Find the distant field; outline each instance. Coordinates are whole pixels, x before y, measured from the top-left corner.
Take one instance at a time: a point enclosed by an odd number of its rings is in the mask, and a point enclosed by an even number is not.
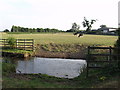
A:
[[[60,44],[76,44],[91,45],[106,45],[104,46],[114,45],[114,44],[116,41],[118,37],[116,36],[100,35],[87,35],[87,34],[79,38],[76,36],[75,36],[71,33],[59,33],[49,34],[51,33],[43,34],[9,34],[3,33],[2,36],[2,38],[15,37],[17,39],[33,39],[35,40],[35,44],[47,44],[51,43]]]

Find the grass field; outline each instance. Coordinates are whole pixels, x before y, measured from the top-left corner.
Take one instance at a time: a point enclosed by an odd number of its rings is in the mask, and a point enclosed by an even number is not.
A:
[[[101,35],[87,35],[87,34],[79,38],[76,36],[75,36],[71,33],[58,33],[50,34],[52,33],[40,34],[9,34],[3,33],[2,36],[2,38],[15,37],[17,39],[33,39],[35,40],[35,44],[47,44],[51,43],[60,44],[75,44],[90,45],[98,45],[111,46],[109,45],[113,46],[116,41],[118,37],[117,36]]]

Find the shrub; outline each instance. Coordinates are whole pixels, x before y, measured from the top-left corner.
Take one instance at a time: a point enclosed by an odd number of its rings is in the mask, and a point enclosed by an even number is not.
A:
[[[10,46],[10,48],[14,48],[16,43],[16,39],[12,37],[8,37],[8,43]]]
[[[10,73],[15,72],[15,65],[14,65],[10,63],[4,63],[3,61],[2,66],[2,70],[3,72],[7,72]]]
[[[118,67],[118,63],[114,62],[115,63],[105,65],[102,71],[102,74],[114,75],[115,74],[120,74],[120,69]]]

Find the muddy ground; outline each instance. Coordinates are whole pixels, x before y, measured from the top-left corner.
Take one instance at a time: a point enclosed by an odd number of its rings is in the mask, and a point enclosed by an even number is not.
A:
[[[45,49],[40,46],[42,45],[38,45],[36,48],[35,52],[35,56],[40,57],[53,58],[63,58],[76,59],[86,59],[87,50],[84,46],[84,48],[80,48],[80,46],[75,47],[73,48],[74,50],[73,51],[68,49],[67,53],[66,51],[57,51],[51,50],[53,51],[45,50]],[[75,50],[76,48],[76,52]]]

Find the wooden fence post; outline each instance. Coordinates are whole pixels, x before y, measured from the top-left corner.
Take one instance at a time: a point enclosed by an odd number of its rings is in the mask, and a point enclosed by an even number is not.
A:
[[[17,38],[16,40],[16,50],[17,48]]]
[[[34,40],[32,38],[32,51],[34,51]]]
[[[88,77],[89,71],[89,64],[90,52],[90,46],[88,46],[88,50],[87,59],[87,68],[86,77]]]
[[[110,45],[109,50],[109,55],[110,53],[109,60],[109,65],[112,59],[112,47]]]

